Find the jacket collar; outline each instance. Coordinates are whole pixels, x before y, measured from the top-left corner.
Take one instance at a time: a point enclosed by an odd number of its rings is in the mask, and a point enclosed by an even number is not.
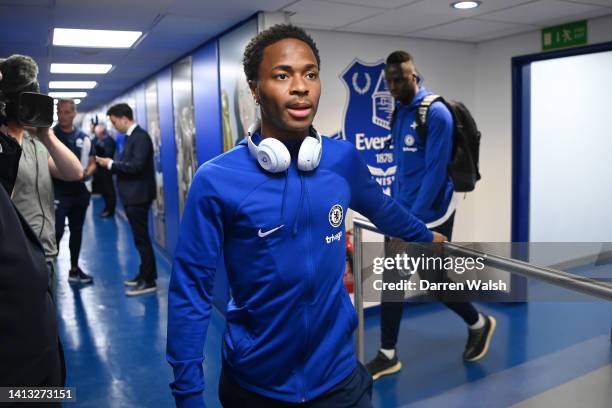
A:
[[[139,126],[137,125],[139,124],[135,123],[129,128],[128,129],[126,133],[126,136],[130,136],[133,132],[135,128]]]

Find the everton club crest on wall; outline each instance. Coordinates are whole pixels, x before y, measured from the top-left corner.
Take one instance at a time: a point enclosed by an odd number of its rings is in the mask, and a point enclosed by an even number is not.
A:
[[[348,95],[343,124],[343,138],[354,144],[366,162],[371,173],[382,187],[386,194],[390,194],[390,187],[394,180],[397,166],[393,164],[393,159],[390,130],[390,122],[394,104],[394,99],[389,92],[384,77],[384,62],[369,64],[355,59],[340,76],[348,90]]]

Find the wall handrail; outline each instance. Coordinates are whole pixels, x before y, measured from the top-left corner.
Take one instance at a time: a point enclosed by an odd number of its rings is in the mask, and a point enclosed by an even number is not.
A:
[[[612,301],[612,284],[598,281],[590,278],[578,276],[565,272],[546,267],[541,267],[522,261],[497,255],[490,254],[449,242],[443,244],[446,250],[470,257],[483,257],[485,265],[521,275],[530,278],[535,278],[574,291]],[[360,361],[364,363],[364,334],[362,256],[362,231],[366,230],[382,234],[375,225],[368,221],[354,218],[353,223],[354,250],[355,254],[353,264],[355,295],[355,306],[358,317],[357,338],[357,353]]]

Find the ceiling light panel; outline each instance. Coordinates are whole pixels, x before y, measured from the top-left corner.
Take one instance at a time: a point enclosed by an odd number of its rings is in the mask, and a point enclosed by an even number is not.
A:
[[[87,94],[86,92],[49,92],[49,96],[53,98],[84,98],[88,95]]]
[[[53,46],[60,46],[83,47],[104,48],[130,48],[141,36],[143,32],[136,31],[96,30],[55,28],[53,36]]]
[[[49,81],[49,89],[94,89],[97,85],[97,81]]]
[[[61,63],[52,63],[50,68],[50,72],[53,73],[88,74],[105,74],[109,72],[113,65],[109,64],[83,64]]]

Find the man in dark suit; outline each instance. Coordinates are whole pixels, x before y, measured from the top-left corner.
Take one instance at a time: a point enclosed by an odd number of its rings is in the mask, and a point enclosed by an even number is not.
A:
[[[157,274],[154,253],[148,231],[148,214],[156,193],[154,173],[153,145],[149,134],[134,122],[132,109],[126,103],[120,103],[109,108],[107,113],[114,127],[120,132],[126,135],[126,140],[119,160],[115,161],[109,158],[95,157],[98,164],[109,169],[112,174],[116,174],[118,191],[134,236],[134,241],[141,259],[141,263],[138,275],[132,279],[124,281],[125,285],[130,287],[126,293],[129,297],[153,292],[157,290],[156,282]]]

